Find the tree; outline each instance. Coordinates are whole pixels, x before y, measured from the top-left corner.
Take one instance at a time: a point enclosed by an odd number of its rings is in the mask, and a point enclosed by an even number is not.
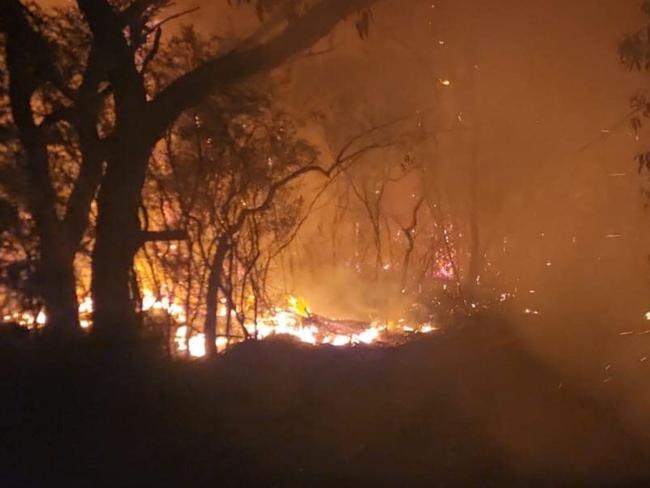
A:
[[[98,216],[95,247],[93,255],[93,293],[95,304],[95,328],[99,334],[121,338],[133,334],[135,320],[128,283],[134,255],[140,245],[138,213],[147,165],[154,146],[172,122],[186,109],[197,104],[211,92],[273,68],[294,54],[310,46],[328,32],[344,17],[375,2],[371,0],[358,0],[354,1],[332,0],[321,2],[306,10],[304,14],[289,20],[286,28],[266,41],[241,50],[234,50],[205,62],[172,82],[151,100],[132,49],[123,33],[124,22],[119,14],[105,1],[79,0],[78,4],[90,27],[99,51],[112,62],[108,69],[108,77],[114,91],[115,111],[115,125],[110,149],[106,159],[107,166],[98,197]],[[155,1],[132,3],[136,10],[150,7]]]
[[[24,180],[21,195],[34,223],[34,232],[38,240],[37,264],[33,273],[36,291],[44,302],[49,322],[53,329],[63,335],[73,334],[79,330],[73,263],[76,250],[87,227],[90,206],[100,179],[102,154],[105,148],[95,129],[103,121],[99,116],[101,93],[97,94],[102,78],[94,54],[86,48],[87,35],[83,28],[77,28],[80,18],[70,11],[58,10],[51,16],[31,5],[25,6],[16,0],[11,0],[0,6],[0,30],[4,35],[4,54],[2,61],[8,75],[4,82],[6,91],[1,99],[9,115],[3,118],[3,156],[15,160]],[[62,170],[52,163],[54,148],[57,144],[66,146],[67,156],[80,151],[72,180],[69,184],[67,201],[62,202],[56,190],[56,172]],[[86,56],[90,59],[85,67],[75,61]],[[72,87],[78,76],[83,80]]]
[[[6,62],[9,74],[9,94],[14,124],[18,127],[21,144],[26,154],[25,173],[33,190],[29,205],[39,236],[40,266],[44,277],[43,296],[51,323],[77,330],[77,315],[72,262],[81,236],[88,226],[89,208],[98,187],[97,216],[92,264],[95,332],[100,336],[121,341],[133,336],[137,322],[130,279],[134,256],[145,240],[138,214],[141,204],[141,193],[153,149],[173,122],[189,107],[195,106],[211,93],[219,92],[256,74],[267,72],[319,40],[346,17],[358,12],[357,28],[362,36],[367,33],[370,17],[367,9],[378,0],[324,0],[312,5],[306,2],[256,1],[261,16],[271,14],[267,23],[235,49],[217,54],[159,89],[152,90],[148,83],[148,70],[160,47],[163,22],[154,20],[170,2],[166,0],[136,0],[130,1],[80,0],[76,2],[84,21],[79,31],[80,43],[71,42],[68,27],[74,24],[60,10],[51,18],[34,8],[28,9],[18,0],[9,0],[0,7],[0,28],[6,40]],[[48,128],[61,126],[72,127],[77,137],[80,150],[78,177],[69,198],[65,217],[60,218],[56,210],[56,196],[50,172]],[[37,115],[31,102],[42,91],[46,113]],[[56,35],[49,35],[50,24]]]
[[[156,188],[151,193],[151,199],[170,197],[158,213],[158,220],[164,219],[165,213],[174,215],[188,233],[183,260],[191,267],[202,272],[175,279],[187,283],[185,293],[190,294],[193,309],[202,311],[207,354],[215,353],[219,302],[225,303],[226,337],[231,335],[231,315],[235,312],[244,338],[250,337],[245,325],[245,300],[249,295],[261,300],[259,264],[261,257],[285,241],[297,224],[302,205],[300,196],[288,190],[290,184],[308,172],[322,170],[316,163],[317,151],[298,137],[290,117],[273,107],[267,97],[250,93],[231,92],[223,95],[209,97],[191,113],[181,117],[166,136],[164,154],[159,158],[160,166],[155,167]]]

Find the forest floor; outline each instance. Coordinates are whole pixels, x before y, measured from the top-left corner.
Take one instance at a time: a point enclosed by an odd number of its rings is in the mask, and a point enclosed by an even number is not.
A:
[[[36,343],[0,346],[0,487],[62,486],[265,486],[533,486],[641,485],[650,480],[650,443],[621,419],[616,404],[532,357],[516,336],[504,326],[480,321],[394,348],[310,348],[284,340],[242,344],[214,361],[183,362],[166,360],[141,352],[110,352],[86,342],[63,350]]]

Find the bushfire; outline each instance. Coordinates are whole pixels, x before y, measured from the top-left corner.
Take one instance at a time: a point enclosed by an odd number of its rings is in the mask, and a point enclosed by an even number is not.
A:
[[[430,334],[439,329],[431,323],[411,324],[406,319],[393,320],[375,320],[368,322],[336,319],[314,314],[304,299],[289,295],[286,300],[286,305],[267,312],[258,317],[257,321],[249,320],[245,324],[254,340],[263,340],[274,337],[287,336],[307,345],[341,347],[363,345],[393,345],[401,343],[418,334]],[[152,292],[145,292],[142,297],[141,310],[148,313],[163,313],[172,318],[176,325],[173,335],[174,353],[179,356],[202,357],[206,355],[205,335],[201,332],[188,329],[186,312],[183,307],[168,297],[157,298]],[[17,313],[3,317],[7,321],[11,320],[29,328],[38,328],[45,324],[48,317],[41,311],[35,315],[29,312]],[[87,297],[79,305],[82,328],[89,330],[92,326],[91,316],[93,309],[92,299]],[[217,352],[224,353],[228,347],[244,340],[243,336],[218,336],[216,340]],[[226,306],[222,306],[218,312],[221,317],[227,316]]]

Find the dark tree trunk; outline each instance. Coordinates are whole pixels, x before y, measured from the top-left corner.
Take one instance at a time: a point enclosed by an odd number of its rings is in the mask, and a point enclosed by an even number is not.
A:
[[[42,242],[42,255],[39,272],[39,283],[47,317],[47,325],[57,334],[63,337],[70,337],[80,333],[78,313],[78,302],[76,292],[76,285],[74,273],[74,252],[67,248],[64,243]]]
[[[216,355],[216,341],[217,329],[218,307],[218,297],[221,284],[224,263],[228,249],[226,241],[223,237],[219,242],[217,250],[211,266],[208,282],[206,301],[206,317],[204,325],[204,331],[206,356],[210,357]]]
[[[7,46],[7,63],[10,75],[9,95],[13,119],[19,130],[19,138],[26,155],[24,170],[30,186],[27,198],[30,210],[34,218],[36,231],[39,241],[38,288],[46,309],[47,323],[53,333],[64,337],[80,332],[77,306],[76,287],[73,264],[76,246],[71,244],[69,234],[56,212],[56,198],[51,179],[46,139],[42,129],[35,125],[31,107],[31,97],[38,82],[28,63],[23,57],[22,47],[18,37],[10,37]]]
[[[134,256],[141,244],[142,234],[138,217],[138,213],[141,203],[141,190],[143,186],[147,164],[151,148],[142,146],[142,142],[128,138],[120,141],[117,152],[112,155],[98,195],[98,215],[95,246],[92,258],[92,291],[94,303],[94,331],[98,337],[112,341],[120,342],[133,340],[138,334],[138,318],[135,310],[130,277],[132,272]]]

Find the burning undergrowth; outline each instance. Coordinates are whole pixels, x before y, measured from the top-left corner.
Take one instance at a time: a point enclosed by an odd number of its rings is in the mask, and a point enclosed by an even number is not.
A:
[[[403,319],[392,320],[380,319],[365,321],[333,318],[313,313],[305,300],[294,296],[288,296],[284,307],[272,307],[252,320],[246,318],[222,304],[219,310],[220,319],[238,321],[241,330],[245,330],[246,334],[219,335],[216,339],[217,352],[223,352],[246,339],[263,340],[279,337],[285,337],[309,346],[351,347],[361,345],[370,345],[379,347],[394,346],[406,343],[414,337],[433,333],[439,329],[431,322],[420,323]],[[147,291],[143,296],[140,306],[144,316],[145,327],[148,333],[161,337],[169,336],[169,351],[173,356],[199,358],[206,355],[205,334],[187,325],[187,312],[179,303],[168,297],[157,297]],[[28,330],[38,331],[47,320],[43,311],[35,315],[28,312],[17,312],[4,318],[6,322],[14,322]],[[82,327],[87,330],[92,330],[93,301],[89,298],[82,301],[79,307]]]
[[[392,321],[378,320],[368,322],[353,320],[337,319],[312,313],[304,300],[291,296],[287,300],[287,307],[275,309],[271,312],[264,314],[255,322],[245,325],[253,338],[259,340],[285,336],[307,345],[318,346],[328,345],[338,347],[361,345],[390,346],[401,344],[418,334],[429,334],[438,329],[430,323],[411,325],[405,320]],[[188,332],[186,325],[176,329],[174,340],[178,353],[188,353],[193,357],[201,357],[205,355],[205,336],[201,333],[191,334],[187,340]],[[224,352],[230,345],[243,341],[241,337],[222,337],[217,337],[217,350]]]

